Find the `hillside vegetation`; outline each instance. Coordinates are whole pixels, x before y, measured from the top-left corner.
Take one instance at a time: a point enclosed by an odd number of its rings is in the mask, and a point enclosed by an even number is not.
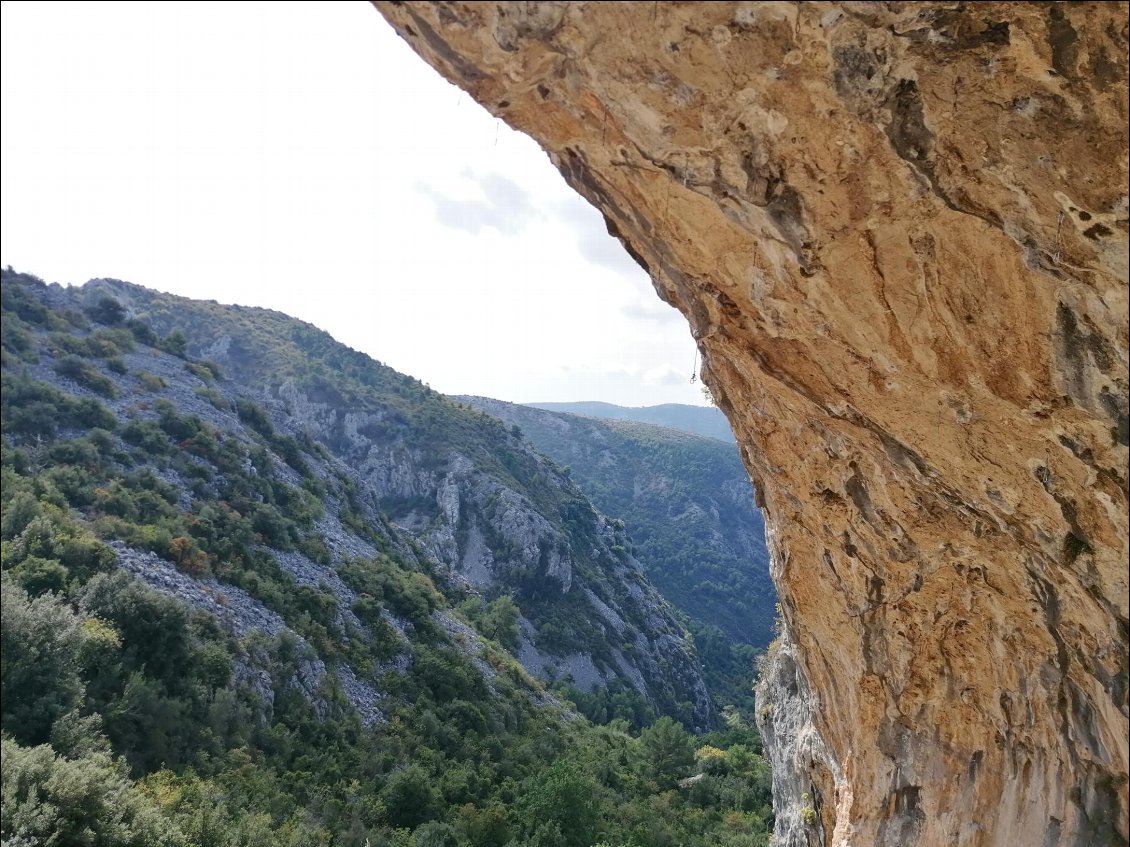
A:
[[[771,827],[768,771],[755,733],[733,714],[724,729],[695,738],[684,728],[714,725],[689,640],[625,548],[627,537],[508,427],[460,408],[297,321],[273,313],[185,301],[112,281],[64,290],[8,270],[2,284],[2,651],[3,808],[0,832],[5,844],[192,845],[444,845],[761,845]],[[632,717],[596,727],[548,691],[516,658],[547,677],[560,667],[586,671]]]

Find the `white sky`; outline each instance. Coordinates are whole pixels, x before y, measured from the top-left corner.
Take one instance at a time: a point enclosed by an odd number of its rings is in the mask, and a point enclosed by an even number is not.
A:
[[[690,380],[695,349],[684,319],[657,298],[646,276],[606,232],[600,215],[569,188],[533,141],[508,129],[415,56],[368,3],[61,3],[3,2],[0,28],[2,157],[0,263],[64,284],[109,276],[192,297],[273,308],[314,323],[340,340],[447,393],[479,394],[512,401],[600,400],[628,405],[704,401]]]

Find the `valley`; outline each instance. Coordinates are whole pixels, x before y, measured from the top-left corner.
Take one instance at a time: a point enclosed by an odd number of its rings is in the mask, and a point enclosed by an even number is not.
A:
[[[4,838],[27,844],[49,832],[96,832],[105,844],[590,845],[596,843],[762,844],[772,827],[770,775],[744,701],[721,711],[701,669],[693,612],[677,612],[652,584],[661,569],[640,559],[658,540],[632,537],[623,518],[608,517],[582,491],[580,461],[572,471],[536,451],[519,426],[456,403],[281,313],[186,300],[110,279],[66,289],[6,269],[3,280]]]

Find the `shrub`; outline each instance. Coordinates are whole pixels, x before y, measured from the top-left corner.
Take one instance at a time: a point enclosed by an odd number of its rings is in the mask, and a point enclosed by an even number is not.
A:
[[[428,775],[423,769],[414,764],[393,773],[381,792],[381,797],[387,809],[387,818],[392,825],[398,827],[414,827],[436,816],[439,798]]]
[[[121,635],[124,656],[130,667],[143,667],[154,677],[175,684],[182,676],[190,655],[190,647],[185,606],[137,581],[126,572],[120,570],[110,574],[100,574],[90,581],[78,595],[80,609],[87,615],[96,616],[113,626]]]
[[[159,341],[157,346],[163,351],[180,358],[185,358],[187,354],[187,338],[182,330],[177,329],[172,332]]]
[[[478,597],[471,598],[461,604],[459,608],[480,634],[486,638],[494,640],[510,649],[516,649],[519,643],[520,634],[517,621],[521,611],[517,604],[508,596],[500,596],[488,604]]]
[[[145,454],[157,456],[168,454],[171,450],[171,445],[167,436],[157,421],[133,419],[122,431],[123,440],[141,449]]]
[[[649,776],[661,786],[673,787],[677,779],[684,777],[694,763],[695,755],[693,739],[678,723],[668,716],[663,716],[652,725],[641,732],[638,744]]]
[[[137,342],[150,347],[157,347],[159,343],[158,336],[147,323],[138,319],[130,319],[126,325],[134,338]]]
[[[0,395],[0,409],[4,431],[47,439],[54,438],[58,428],[72,426],[113,430],[117,428],[117,421],[113,414],[98,401],[91,398],[79,399],[63,393],[48,383],[30,379],[26,372],[17,377],[3,373]],[[80,366],[85,364],[77,360]]]
[[[117,393],[113,381],[88,364],[75,356],[66,356],[58,361],[55,366],[56,373],[106,397],[113,398]]]
[[[13,539],[18,535],[37,517],[42,513],[42,508],[36,498],[29,492],[22,491],[13,495],[4,506],[3,514],[0,518],[0,538],[7,540]]]
[[[0,666],[0,727],[21,743],[38,744],[48,741],[52,725],[57,718],[81,705],[85,688],[80,677],[76,659],[83,640],[80,618],[61,600],[49,594],[32,599],[4,573],[0,602],[0,642],[2,646],[3,662]],[[9,765],[6,757],[3,769],[6,775]]]
[[[265,437],[269,439],[274,437],[274,428],[269,417],[263,408],[252,402],[243,398],[238,398],[236,402],[236,410],[240,420]]]
[[[205,387],[198,387],[194,389],[194,393],[207,401],[216,409],[222,411],[229,411],[228,403],[220,392],[213,388]]]
[[[32,336],[20,326],[20,321],[8,315],[4,315],[0,327],[0,342],[5,350],[12,352],[18,356],[22,356],[32,350]]]
[[[122,326],[125,322],[126,312],[123,306],[116,300],[109,296],[103,296],[92,306],[87,309],[87,314],[96,322],[109,326]]]
[[[5,844],[96,844],[105,847],[181,847],[187,843],[183,834],[162,816],[158,807],[128,780],[125,766],[102,751],[89,752],[77,759],[68,759],[58,755],[48,745],[26,748],[5,737],[3,744],[3,810],[0,828]]]
[[[30,596],[35,597],[48,592],[61,593],[65,588],[68,576],[68,570],[57,560],[30,556],[10,570],[10,575]]]
[[[214,376],[211,370],[201,364],[194,362],[186,362],[184,366],[185,370],[198,378],[206,384],[211,384],[214,380]]]
[[[532,778],[521,800],[525,820],[530,822],[534,843],[549,843],[566,847],[587,847],[593,843],[597,821],[596,784],[575,765],[567,762],[559,762]]]

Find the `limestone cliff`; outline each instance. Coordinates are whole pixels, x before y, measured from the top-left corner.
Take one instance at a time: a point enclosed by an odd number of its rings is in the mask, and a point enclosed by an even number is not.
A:
[[[497,115],[540,141],[570,184],[604,212],[609,229],[650,273],[658,293],[685,313],[703,354],[705,379],[731,420],[768,515],[775,573],[813,739],[789,779],[808,786],[811,813],[787,816],[836,845],[1049,845],[1123,843],[1127,836],[1127,441],[1127,6],[1120,3],[379,3],[378,8],[423,57]]]

